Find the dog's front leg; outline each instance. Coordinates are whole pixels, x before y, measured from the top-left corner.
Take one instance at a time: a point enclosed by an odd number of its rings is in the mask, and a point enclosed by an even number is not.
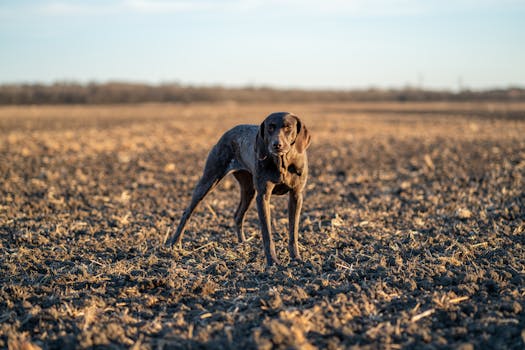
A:
[[[298,246],[298,230],[303,199],[302,192],[297,192],[293,190],[289,192],[288,215],[289,213],[289,237],[288,248],[291,259],[298,260],[300,261],[301,259]]]
[[[267,261],[267,265],[270,266],[274,264],[280,264],[275,251],[275,247],[271,232],[271,223],[270,200],[274,184],[270,182],[266,182],[257,189],[258,193],[256,199],[257,206],[262,235],[264,250]]]

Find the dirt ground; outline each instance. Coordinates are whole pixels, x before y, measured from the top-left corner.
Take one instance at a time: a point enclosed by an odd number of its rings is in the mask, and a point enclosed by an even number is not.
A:
[[[441,349],[524,348],[525,339],[525,104],[385,104],[225,105],[184,105],[0,107],[0,348],[25,349],[111,348],[154,349],[244,348],[277,349]],[[309,152],[310,170],[300,230],[300,247],[304,263],[290,263],[287,251],[287,197],[272,198],[274,235],[282,266],[266,269],[255,208],[249,210],[246,222],[247,244],[237,244],[232,220],[239,196],[235,178],[226,178],[197,210],[188,225],[183,251],[164,249],[162,243],[188,203],[208,151],[224,131],[239,123],[259,124],[268,113],[284,109],[300,115],[314,137]]]

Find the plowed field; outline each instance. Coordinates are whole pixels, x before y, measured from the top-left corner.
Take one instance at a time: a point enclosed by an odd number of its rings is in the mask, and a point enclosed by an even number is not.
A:
[[[525,347],[525,110],[524,104],[358,104],[252,105],[183,105],[0,107],[0,348],[27,349],[107,348],[184,349],[204,348],[319,349],[357,348],[372,349],[500,348],[519,349]],[[304,263],[290,263],[287,251],[287,196],[272,198],[274,236],[282,266],[266,268],[256,210],[249,209],[245,225],[248,242],[237,245],[233,219],[239,195],[235,178],[225,178],[197,209],[187,227],[183,250],[167,250],[161,244],[179,219],[203,167],[207,151],[228,128],[241,123],[259,124],[270,112],[285,110],[301,116],[313,136],[309,151],[310,176],[305,195],[299,241]]]

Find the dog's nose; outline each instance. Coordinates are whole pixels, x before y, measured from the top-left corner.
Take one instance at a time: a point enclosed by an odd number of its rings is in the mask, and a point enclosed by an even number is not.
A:
[[[273,148],[277,150],[283,149],[281,148],[283,147],[282,144],[280,142],[277,141],[273,143]]]

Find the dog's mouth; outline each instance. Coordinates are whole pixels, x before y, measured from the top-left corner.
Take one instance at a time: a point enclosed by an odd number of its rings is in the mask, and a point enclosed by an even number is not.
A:
[[[287,154],[289,150],[288,149],[284,150],[285,149],[281,150],[273,150],[273,148],[270,152],[272,155],[277,156],[281,156]]]

